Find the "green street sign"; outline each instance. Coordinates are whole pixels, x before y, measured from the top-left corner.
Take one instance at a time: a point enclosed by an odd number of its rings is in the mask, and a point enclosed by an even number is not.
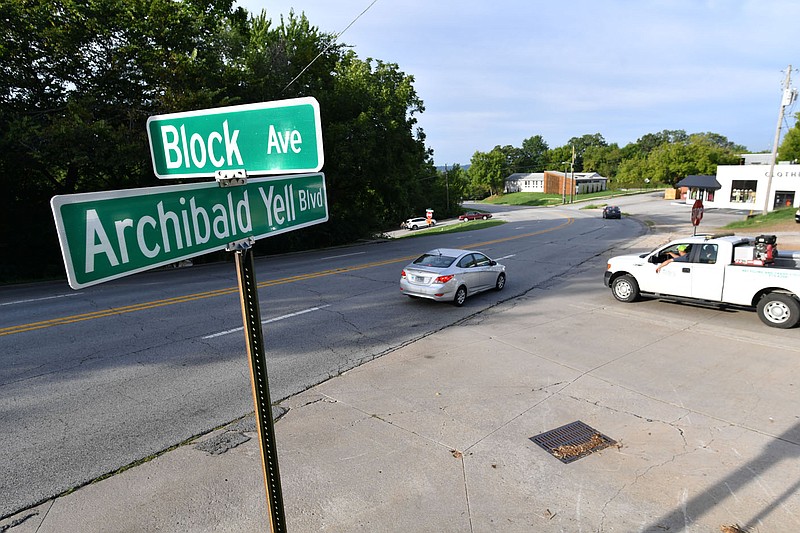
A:
[[[321,170],[324,162],[319,103],[312,97],[301,98],[154,116],[147,120],[147,129],[154,171],[158,178],[167,179],[198,177],[214,177],[216,171],[245,170],[250,175],[260,175],[314,172]]]
[[[56,196],[52,198],[51,204],[70,286],[75,290],[226,248],[229,244],[252,238],[268,237],[328,221],[328,209],[324,173],[293,176],[252,178],[243,185],[223,187],[214,182]]]

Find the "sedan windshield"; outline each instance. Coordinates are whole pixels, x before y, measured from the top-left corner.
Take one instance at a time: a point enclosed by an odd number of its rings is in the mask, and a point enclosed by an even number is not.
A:
[[[438,268],[447,268],[455,261],[455,257],[425,254],[413,261],[414,265],[424,266]]]

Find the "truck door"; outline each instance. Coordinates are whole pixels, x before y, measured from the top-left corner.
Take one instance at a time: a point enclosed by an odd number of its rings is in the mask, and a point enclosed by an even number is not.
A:
[[[693,265],[689,261],[693,254],[692,245],[685,245],[687,248],[687,254],[682,257],[676,258],[670,263],[661,268],[657,274],[654,266],[649,274],[652,285],[648,290],[657,293],[685,297],[691,297],[692,293],[692,275]]]
[[[722,299],[722,290],[724,279],[724,264],[718,263],[718,244],[701,244],[697,254],[693,256],[694,261],[691,266],[692,267],[691,278],[691,297],[698,298],[707,300],[718,301]]]

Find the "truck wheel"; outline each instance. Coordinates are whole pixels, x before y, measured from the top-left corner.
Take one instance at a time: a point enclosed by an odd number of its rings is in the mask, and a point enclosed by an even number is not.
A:
[[[628,274],[626,274],[616,278],[612,283],[612,293],[617,300],[628,303],[638,300],[640,294],[638,284],[634,277]]]
[[[466,287],[462,285],[457,290],[454,297],[453,304],[458,307],[460,307],[464,305],[467,296],[467,292]]]
[[[788,329],[794,327],[800,320],[800,302],[794,297],[788,294],[778,293],[770,293],[761,298],[757,306],[758,315],[762,322],[769,326],[784,329]]]

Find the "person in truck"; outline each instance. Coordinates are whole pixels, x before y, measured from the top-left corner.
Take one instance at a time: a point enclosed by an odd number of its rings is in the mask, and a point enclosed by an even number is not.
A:
[[[661,269],[670,263],[675,262],[684,262],[688,261],[688,249],[687,245],[679,245],[677,248],[677,253],[673,252],[667,252],[671,257],[663,262],[656,268],[656,272],[659,273]]]

